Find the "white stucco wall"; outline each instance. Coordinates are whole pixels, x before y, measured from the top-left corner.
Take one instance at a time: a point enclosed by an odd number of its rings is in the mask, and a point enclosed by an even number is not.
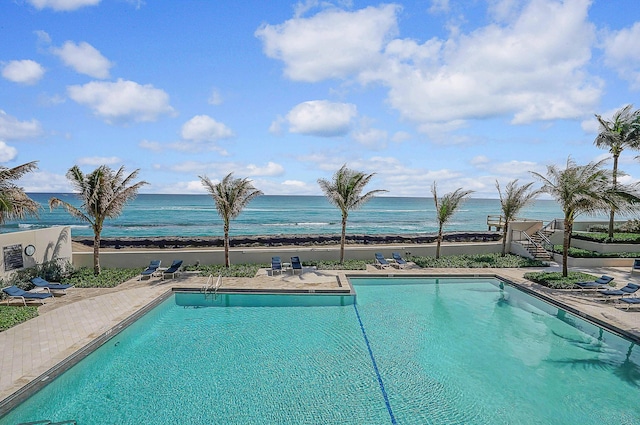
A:
[[[0,234],[0,274],[0,278],[6,277],[18,270],[24,268],[32,267],[39,264],[56,259],[72,262],[72,245],[70,227],[65,226]],[[8,263],[10,253],[13,253],[13,261],[19,261],[21,256],[23,267],[12,270],[6,270],[11,267]],[[26,255],[25,248],[32,244],[35,248],[33,255]]]

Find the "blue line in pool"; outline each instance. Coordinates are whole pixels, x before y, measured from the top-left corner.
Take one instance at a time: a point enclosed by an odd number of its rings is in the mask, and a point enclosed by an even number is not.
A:
[[[397,423],[390,404],[387,393],[374,356],[363,324],[357,307],[356,303],[353,304],[358,321],[366,344],[373,366],[385,403],[387,409],[390,416],[391,422],[392,424],[396,425]]]

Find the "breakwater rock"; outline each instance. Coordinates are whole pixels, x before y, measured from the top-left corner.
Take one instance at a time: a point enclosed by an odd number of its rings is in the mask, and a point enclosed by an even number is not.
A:
[[[113,248],[117,249],[136,248],[153,248],[160,249],[193,248],[224,247],[224,237],[160,237],[138,238],[101,238],[101,248]],[[230,238],[230,246],[235,248],[250,247],[314,246],[335,245],[340,244],[340,235],[270,235],[266,236],[234,236]],[[350,234],[346,236],[346,244],[355,245],[384,244],[423,244],[436,243],[437,234],[379,235],[364,235]],[[456,232],[446,233],[443,237],[445,242],[471,242],[476,243],[497,241],[502,237],[501,233],[489,231],[477,231],[475,232]],[[93,238],[74,237],[73,241],[89,246],[93,246]]]

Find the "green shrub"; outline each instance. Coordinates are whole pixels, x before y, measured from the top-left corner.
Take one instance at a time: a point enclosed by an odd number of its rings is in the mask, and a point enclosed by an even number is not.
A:
[[[534,260],[514,255],[508,254],[504,257],[496,253],[490,254],[463,255],[453,256],[444,256],[437,259],[434,257],[411,257],[408,259],[417,265],[424,268],[506,268],[529,267],[537,267],[548,266],[548,264],[538,260]]]
[[[592,251],[579,248],[570,247],[568,252],[568,256],[574,258],[636,258],[640,253],[636,252],[623,252],[605,253],[601,253],[596,251]],[[563,249],[562,245],[554,245],[553,250],[555,253],[562,254]]]
[[[55,261],[51,261],[32,267],[15,271],[8,279],[2,279],[2,285],[5,286],[14,285],[22,289],[28,290],[33,288],[35,286],[30,283],[30,279],[39,276],[48,281],[53,282],[60,282],[64,277],[69,275],[73,269],[71,263],[67,261]]]
[[[38,316],[37,306],[0,306],[0,331],[3,331],[25,321],[29,320]]]
[[[640,244],[640,233],[623,233],[617,232],[613,234],[613,239],[609,239],[608,233],[605,229],[605,231],[595,232],[576,232],[572,233],[572,238],[574,239],[590,241],[601,243],[615,243],[636,244]]]
[[[229,268],[228,268],[223,265],[216,264],[214,265],[189,265],[184,267],[184,270],[189,271],[199,271],[202,276],[212,275],[217,276],[221,274],[224,277],[254,277],[257,273],[258,269],[268,267],[271,265],[261,264],[231,264]]]
[[[339,261],[326,261],[307,260],[303,261],[303,266],[315,266],[319,270],[366,270],[368,262],[364,260],[345,260],[343,264],[340,264]]]
[[[567,277],[563,277],[561,272],[530,272],[524,274],[524,278],[547,287],[555,289],[570,289],[574,288],[576,282],[594,281],[597,277],[586,273],[571,271],[569,271]]]
[[[130,269],[126,268],[103,268],[98,276],[94,275],[93,268],[84,267],[74,271],[68,276],[60,280],[61,283],[69,283],[75,285],[76,288],[112,288],[139,275],[142,270],[141,268]]]

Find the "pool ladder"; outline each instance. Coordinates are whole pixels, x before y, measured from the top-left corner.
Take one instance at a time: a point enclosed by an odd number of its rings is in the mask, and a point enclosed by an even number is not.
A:
[[[222,283],[222,274],[220,273],[215,283],[214,283],[212,274],[210,274],[205,285],[201,290],[204,294],[206,299],[208,294],[212,294],[214,301],[217,297],[217,293]]]
[[[77,424],[75,420],[68,420],[57,422],[53,422],[50,420],[41,420],[39,421],[29,422],[17,424],[20,425],[75,425]]]

